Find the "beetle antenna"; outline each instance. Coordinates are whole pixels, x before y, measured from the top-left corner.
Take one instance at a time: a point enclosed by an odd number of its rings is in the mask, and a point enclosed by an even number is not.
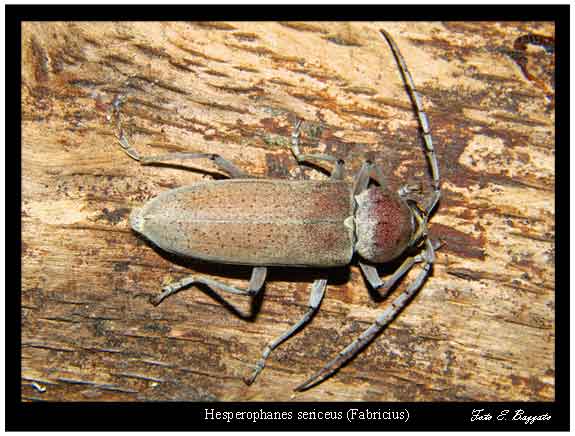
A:
[[[395,42],[389,33],[382,29],[379,30],[388,43],[392,51],[397,62],[410,98],[416,111],[425,147],[425,151],[428,162],[431,169],[433,191],[424,208],[428,216],[435,207],[441,196],[440,189],[440,180],[439,167],[435,151],[433,144],[429,122],[427,115],[423,108],[420,95],[416,90],[415,85],[404,58]]]
[[[435,259],[434,245],[428,238],[426,241],[426,248],[422,258],[424,262],[421,271],[414,281],[379,315],[371,326],[364,331],[361,335],[345,348],[339,352],[337,356],[329,362],[321,369],[293,390],[297,391],[304,391],[316,385],[336,372],[362,349],[374,339],[397,315],[407,304],[416,293],[423,283],[430,271]]]
[[[409,244],[411,246],[422,240],[425,245],[425,250],[419,255],[412,258],[406,269],[400,273],[406,273],[414,263],[423,262],[422,268],[414,281],[394,299],[391,303],[361,335],[345,348],[322,368],[303,383],[296,387],[294,391],[304,391],[328,378],[354,357],[382,331],[388,325],[416,294],[428,275],[435,260],[435,249],[439,248],[441,244],[430,240],[427,234],[427,224],[428,218],[440,199],[440,180],[438,163],[431,135],[428,117],[423,108],[420,95],[416,90],[414,83],[405,61],[392,37],[384,30],[379,30],[390,46],[398,65],[405,85],[416,112],[425,148],[426,157],[431,170],[433,192],[422,208],[416,202],[406,198],[408,205],[417,223],[417,229]],[[407,198],[412,189],[409,185],[400,189],[399,195]]]

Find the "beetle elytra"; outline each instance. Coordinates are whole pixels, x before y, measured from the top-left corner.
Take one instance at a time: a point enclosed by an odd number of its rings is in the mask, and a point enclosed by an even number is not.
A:
[[[268,267],[288,266],[322,268],[347,265],[357,252],[359,267],[370,286],[384,295],[417,263],[423,266],[413,282],[392,301],[367,330],[316,373],[294,389],[299,392],[320,383],[338,370],[390,323],[420,288],[430,271],[438,244],[427,237],[427,222],[440,197],[440,185],[438,163],[432,141],[428,119],[405,62],[395,42],[385,30],[381,31],[395,58],[417,115],[432,179],[432,191],[421,206],[412,197],[414,187],[407,185],[394,192],[388,189],[381,171],[374,163],[366,160],[351,185],[343,179],[344,162],[328,154],[302,154],[298,148],[302,121],[297,121],[291,140],[291,150],[299,165],[315,161],[331,162],[335,167],[327,180],[274,180],[252,178],[219,155],[200,153],[174,153],[153,157],[141,157],[130,145],[121,127],[119,110],[117,106],[118,141],[127,154],[144,165],[165,162],[169,160],[209,159],[231,178],[224,180],[201,182],[167,191],[150,200],[140,209],[133,211],[130,217],[131,227],[163,250],[182,256],[223,263],[253,266],[251,278],[245,290],[203,276],[190,276],[164,287],[163,292],[151,301],[157,305],[166,297],[192,284],[202,284],[217,290],[249,296],[255,296],[264,286]],[[250,385],[263,368],[270,353],[310,320],[319,307],[325,293],[327,279],[312,282],[308,309],[304,316],[287,331],[266,346],[252,373],[244,380]],[[393,274],[384,281],[373,264],[385,263],[405,254],[405,259]]]

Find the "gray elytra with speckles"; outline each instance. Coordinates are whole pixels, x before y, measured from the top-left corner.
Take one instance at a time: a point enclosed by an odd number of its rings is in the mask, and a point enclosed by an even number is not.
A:
[[[223,263],[262,266],[287,266],[330,267],[348,265],[355,250],[368,258],[378,256],[385,261],[400,255],[413,231],[413,225],[406,207],[391,194],[379,189],[366,190],[354,200],[349,184],[342,181],[300,181],[244,179],[231,179],[221,181],[198,183],[162,193],[131,214],[130,222],[133,229],[164,250],[182,256]],[[354,219],[356,204],[360,205],[356,219]],[[361,230],[356,237],[356,226]]]

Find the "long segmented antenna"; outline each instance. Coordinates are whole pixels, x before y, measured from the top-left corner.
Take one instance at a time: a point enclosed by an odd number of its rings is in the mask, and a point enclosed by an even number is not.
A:
[[[423,108],[420,95],[415,88],[414,82],[403,57],[397,45],[389,33],[382,29],[380,29],[381,34],[385,37],[396,59],[409,95],[415,108],[424,141],[426,156],[430,165],[433,182],[433,192],[424,208],[428,216],[429,216],[439,200],[441,195],[440,190],[440,180],[439,167],[431,135],[430,127],[427,115]]]
[[[428,238],[426,241],[426,250],[423,255],[424,261],[423,267],[416,279],[411,284],[408,288],[404,291],[379,315],[371,326],[366,330],[355,340],[338,354],[334,359],[329,362],[320,370],[303,383],[293,390],[300,391],[306,390],[324,380],[337,371],[360,351],[365,346],[375,338],[379,332],[383,330],[407,304],[420,288],[428,274],[435,259],[434,245]]]
[[[321,369],[296,388],[295,391],[304,391],[318,384],[336,372],[370,342],[390,323],[415,295],[422,285],[428,275],[435,260],[435,249],[439,248],[440,244],[432,242],[426,235],[426,225],[428,216],[433,210],[440,198],[440,184],[438,163],[431,136],[428,118],[423,109],[420,96],[416,90],[414,83],[405,61],[392,37],[384,30],[379,30],[387,41],[396,59],[405,84],[416,111],[424,142],[426,155],[431,171],[433,183],[433,192],[423,208],[421,218],[420,229],[425,230],[425,249],[421,254],[413,258],[414,260],[398,276],[405,274],[415,263],[422,262],[422,269],[416,278],[376,319],[372,325]],[[378,273],[372,266],[361,265],[372,270],[374,276]]]

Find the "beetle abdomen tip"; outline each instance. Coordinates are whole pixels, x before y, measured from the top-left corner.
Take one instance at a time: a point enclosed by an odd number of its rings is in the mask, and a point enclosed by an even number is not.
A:
[[[135,231],[139,233],[143,233],[143,227],[144,221],[141,213],[141,209],[134,209],[131,213],[129,219],[130,227]]]

